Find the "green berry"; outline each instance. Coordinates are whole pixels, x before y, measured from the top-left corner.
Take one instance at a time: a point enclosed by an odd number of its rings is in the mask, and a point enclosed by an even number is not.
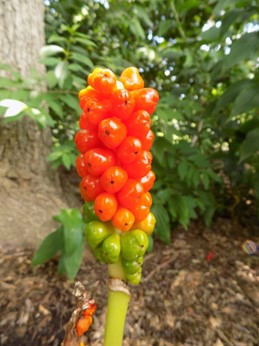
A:
[[[121,237],[121,254],[123,259],[130,261],[132,261],[136,260],[144,255],[148,247],[148,237],[144,231],[138,229],[136,230],[130,231],[122,234]]]
[[[121,249],[120,240],[120,235],[117,233],[113,233],[103,241],[102,246],[102,257],[105,263],[110,264],[118,262],[120,254]]]
[[[86,225],[85,232],[85,236],[88,244],[91,249],[96,249],[108,236],[112,234],[113,230],[114,229],[110,226],[100,221],[91,221]]]

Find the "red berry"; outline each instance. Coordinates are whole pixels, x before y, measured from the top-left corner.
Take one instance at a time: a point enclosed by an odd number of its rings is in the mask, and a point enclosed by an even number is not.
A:
[[[113,117],[114,118],[108,118],[101,121],[98,128],[98,134],[99,138],[105,146],[111,149],[114,149],[119,146],[124,139],[125,139],[127,132],[126,126],[117,118]]]
[[[116,157],[113,151],[110,150],[105,148],[95,148],[87,151],[84,155],[84,160],[85,166],[86,166],[89,173],[90,174],[94,176],[98,176],[102,174],[106,169],[116,164]]]
[[[111,193],[111,194],[116,193],[121,190],[124,185],[126,184],[128,177],[127,173],[125,170],[118,166],[113,166],[104,171],[100,179],[100,183],[102,187],[106,192]]]
[[[76,146],[79,152],[83,154],[88,150],[92,148],[100,146],[100,144],[101,144],[96,131],[88,129],[80,129],[76,134],[74,139],[75,141]]]
[[[88,173],[87,166],[86,166],[84,161],[84,157],[83,155],[79,155],[76,159],[75,163],[77,172],[80,177],[83,177],[87,175]]]
[[[117,149],[118,160],[119,159],[122,163],[128,164],[133,162],[138,156],[141,151],[142,147],[141,141],[137,138],[131,136],[127,136]]]
[[[155,174],[152,170],[150,171],[149,171],[147,175],[143,176],[140,180],[141,183],[143,187],[145,192],[149,191],[153,186],[156,178]]]
[[[112,114],[117,117],[121,119],[126,119],[129,117],[133,110],[135,103],[134,99],[130,94],[128,90],[124,89],[118,89],[113,92],[111,100],[112,100]]]
[[[139,134],[138,137],[141,141],[142,145],[142,149],[148,151],[151,149],[154,139],[154,134],[152,130],[150,129],[147,134],[146,136],[143,136]]]
[[[117,193],[118,200],[123,207],[129,208],[137,203],[139,200],[144,191],[142,184],[137,181],[133,179],[128,179],[126,183],[122,189]]]
[[[99,178],[90,175],[86,175],[82,180],[80,184],[80,190],[82,198],[86,201],[92,201],[103,191],[101,186]]]
[[[147,175],[151,169],[152,157],[151,151],[147,151],[143,150],[144,151],[141,151],[137,158],[133,163],[127,164],[123,164],[123,168],[127,171],[128,175],[130,178],[139,179]]]
[[[125,121],[125,123],[127,127],[128,135],[133,136],[139,138],[139,136],[146,136],[149,131],[152,124],[150,117],[150,115],[144,110],[139,110],[139,111],[132,113],[130,117]]]
[[[137,90],[131,92],[131,93],[135,100],[135,105],[134,109],[135,111],[139,110],[143,110],[147,111],[150,115],[155,111],[157,103],[158,103],[159,99],[159,95],[157,91],[155,89],[151,88],[145,88]]]

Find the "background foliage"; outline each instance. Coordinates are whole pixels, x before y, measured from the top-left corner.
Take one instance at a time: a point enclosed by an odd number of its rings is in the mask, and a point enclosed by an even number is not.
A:
[[[153,148],[154,164],[157,180],[153,189],[154,202],[153,211],[157,217],[157,235],[165,242],[170,242],[170,230],[179,222],[186,230],[191,220],[201,216],[208,225],[215,213],[234,217],[248,210],[256,216],[259,197],[259,122],[258,113],[259,97],[258,62],[259,40],[258,5],[256,1],[246,0],[212,0],[208,1],[188,0],[147,0],[110,1],[49,0],[44,2],[46,9],[45,20],[46,46],[40,50],[40,60],[46,67],[46,74],[42,76],[33,71],[26,80],[7,66],[1,66],[9,71],[9,77],[0,77],[1,98],[0,105],[5,121],[15,121],[26,114],[33,118],[41,126],[50,126],[53,136],[53,147],[49,159],[54,167],[65,166],[68,170],[73,167],[76,153],[73,141],[80,112],[77,97],[77,92],[85,86],[87,75],[96,65],[110,68],[119,75],[124,67],[135,65],[140,69],[146,84],[159,90],[161,100],[153,119],[153,128],[157,136]],[[41,92],[35,91],[34,85],[42,85]]]

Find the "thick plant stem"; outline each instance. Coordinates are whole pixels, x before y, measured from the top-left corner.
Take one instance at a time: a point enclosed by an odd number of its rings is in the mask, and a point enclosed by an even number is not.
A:
[[[104,342],[104,346],[122,346],[123,336],[124,332],[124,328],[130,296],[129,292],[127,288],[125,290],[125,284],[122,280],[124,279],[124,273],[120,262],[116,264],[109,266],[108,270],[110,275],[111,279],[117,279],[115,287],[109,286],[108,307],[106,317],[106,321]]]

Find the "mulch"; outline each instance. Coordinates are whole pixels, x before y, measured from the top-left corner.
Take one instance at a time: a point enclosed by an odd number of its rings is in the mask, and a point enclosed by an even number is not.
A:
[[[146,255],[143,270],[143,279],[140,285],[131,287],[131,298],[124,333],[124,346],[259,346],[259,256],[247,256],[241,249],[242,241],[249,239],[259,242],[259,229],[252,231],[239,225],[236,233],[230,220],[219,219],[209,228],[198,222],[192,224],[188,232],[178,228],[173,231],[171,243],[167,245],[155,240],[154,251]],[[15,249],[0,247],[0,302],[1,306],[0,329],[0,345],[17,346],[59,346],[64,338],[64,328],[75,306],[72,291],[74,284],[67,279],[58,275],[56,271],[58,261],[54,260],[35,268],[31,267],[32,249]],[[101,346],[103,341],[107,296],[107,275],[105,266],[96,262],[86,249],[84,261],[76,279],[82,282],[98,305],[93,324],[83,341],[92,346]]]

